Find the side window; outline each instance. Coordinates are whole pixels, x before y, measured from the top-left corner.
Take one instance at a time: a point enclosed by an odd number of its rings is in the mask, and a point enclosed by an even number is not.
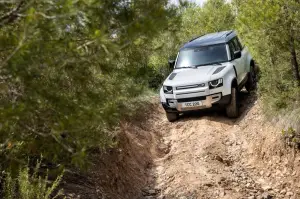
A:
[[[235,51],[241,51],[242,50],[242,46],[241,46],[239,41],[238,40],[236,36],[232,41],[233,41],[235,47]]]
[[[240,41],[238,37],[236,37],[241,49],[243,49],[244,48]]]
[[[235,47],[233,41],[230,41],[228,44],[229,46],[231,58],[232,59],[234,55],[235,50],[236,52]]]

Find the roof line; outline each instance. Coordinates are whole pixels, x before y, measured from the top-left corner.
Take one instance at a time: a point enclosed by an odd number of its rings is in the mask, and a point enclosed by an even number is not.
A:
[[[205,34],[203,35],[201,35],[194,38],[188,41],[191,42],[203,36],[205,36]]]
[[[195,37],[183,44],[180,49],[192,47],[203,46],[212,45],[214,44],[227,43],[229,39],[230,38],[234,36],[236,34],[234,30],[226,30],[228,31],[223,31],[214,33],[210,33]]]
[[[231,33],[235,32],[233,30],[229,31],[226,35],[227,38]]]

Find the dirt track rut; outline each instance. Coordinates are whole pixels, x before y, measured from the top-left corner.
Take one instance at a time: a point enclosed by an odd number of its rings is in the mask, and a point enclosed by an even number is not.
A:
[[[184,199],[209,198],[217,198],[230,199],[245,198],[249,199],[260,198],[300,198],[297,179],[298,172],[295,167],[296,157],[285,156],[282,150],[273,150],[276,146],[284,148],[278,140],[278,130],[270,124],[264,121],[262,117],[260,106],[255,97],[244,93],[241,96],[244,106],[241,107],[241,115],[238,119],[234,120],[226,118],[224,113],[220,111],[205,111],[188,114],[183,116],[176,123],[168,123],[165,117],[164,112],[160,107],[159,113],[154,115],[150,120],[153,124],[153,128],[161,137],[161,143],[155,147],[153,154],[154,162],[151,171],[151,176],[148,183],[153,185],[146,188],[144,196],[149,199],[156,198],[163,198],[167,199],[180,198]],[[294,166],[289,166],[291,162]]]

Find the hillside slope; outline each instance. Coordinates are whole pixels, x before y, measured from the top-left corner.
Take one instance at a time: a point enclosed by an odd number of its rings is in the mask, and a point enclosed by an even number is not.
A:
[[[228,119],[222,111],[216,111],[212,110],[196,112],[184,115],[175,123],[169,123],[165,116],[164,111],[158,103],[153,104],[146,114],[147,118],[141,118],[137,120],[122,124],[120,139],[120,149],[111,151],[103,155],[98,154],[89,178],[91,182],[89,192],[84,188],[75,191],[87,198],[145,198],[149,199],[162,198],[168,199],[179,198],[206,198],[222,198],[226,199],[255,198],[300,198],[300,184],[299,180],[300,158],[297,152],[285,146],[280,136],[280,129],[263,119],[260,106],[255,96],[250,96],[246,93],[241,93],[241,115],[237,120]]]
[[[239,198],[300,198],[299,192],[300,184],[298,180],[300,164],[300,157],[292,150],[286,147],[280,136],[280,129],[263,119],[260,105],[254,96],[249,96],[245,93],[241,93],[242,102],[241,115],[237,120],[228,119],[220,112],[208,111],[195,113],[183,116],[177,123],[170,124],[164,119],[158,119],[155,125],[162,134],[164,142],[171,146],[168,154],[162,158],[156,158],[153,170],[155,177],[156,189],[160,191],[155,197],[168,198],[226,198],[230,199]],[[160,112],[163,118],[163,111]]]

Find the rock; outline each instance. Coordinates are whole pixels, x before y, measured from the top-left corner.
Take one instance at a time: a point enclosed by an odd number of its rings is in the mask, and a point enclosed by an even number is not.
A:
[[[293,196],[293,192],[288,192],[287,191],[286,196]]]
[[[156,196],[146,196],[143,198],[148,199],[156,199]]]
[[[219,191],[219,195],[220,197],[224,197],[225,195],[225,189],[223,188],[222,187]]]
[[[160,145],[159,143],[158,150],[165,154],[168,154],[170,151],[170,146],[162,143]]]
[[[232,185],[236,187],[239,186],[239,183],[235,182],[232,182]]]
[[[249,196],[248,199],[255,199],[255,196]]]
[[[280,194],[284,194],[282,195],[286,194],[287,191],[284,189],[283,188],[280,192]]]
[[[150,195],[152,195],[152,196],[157,194],[156,190],[152,189],[148,190],[147,189],[147,193]]]
[[[261,171],[259,173],[262,177],[264,173],[264,171]]]
[[[271,199],[274,197],[267,192],[265,192],[260,196],[264,199]]]
[[[286,166],[282,172],[282,174],[287,175],[285,174],[289,175],[289,171],[288,173]]]
[[[240,188],[235,188],[236,193],[237,192],[240,192],[241,191]]]
[[[263,186],[262,185],[262,189],[265,191],[271,190],[273,188],[271,186],[267,185]]]
[[[281,171],[279,170],[276,171],[276,176],[280,177],[283,176]]]
[[[254,192],[252,193],[257,193],[259,191],[255,189],[254,189],[250,191]],[[254,187],[253,186],[253,188],[254,188]]]

